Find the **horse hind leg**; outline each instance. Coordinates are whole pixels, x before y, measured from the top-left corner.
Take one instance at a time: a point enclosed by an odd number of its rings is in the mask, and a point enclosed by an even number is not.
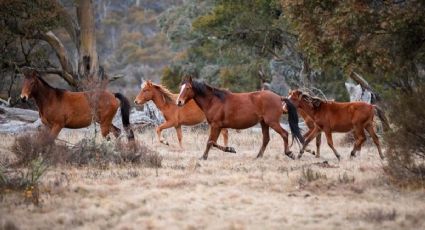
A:
[[[380,143],[380,142],[376,133],[374,129],[372,124],[370,124],[366,126],[366,129],[369,134],[372,138],[374,142],[377,147],[379,155],[380,155],[381,159],[384,159],[384,156],[381,150]]]
[[[284,142],[284,147],[285,155],[286,155],[292,159],[295,159],[295,157],[293,153],[289,150],[288,141],[288,132],[286,131],[281,127],[279,122],[272,122],[274,123],[269,123],[268,125],[279,134],[282,138]]]
[[[361,127],[356,127],[354,131],[355,137],[355,143],[352,152],[351,150],[350,158],[352,158],[356,157],[356,152],[360,151],[361,149],[362,144],[365,142],[366,138],[364,131],[365,130]]]
[[[265,150],[270,140],[269,126],[263,121],[261,121],[261,125],[263,137],[263,140],[262,145],[259,152],[257,156],[257,158],[261,158],[262,157]]]

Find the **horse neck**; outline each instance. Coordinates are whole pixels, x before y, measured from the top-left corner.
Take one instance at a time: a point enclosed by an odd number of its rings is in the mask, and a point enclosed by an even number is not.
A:
[[[304,114],[309,116],[312,117],[313,117],[316,112],[311,106],[306,103],[308,102],[301,101],[299,106],[301,114],[303,112]]]
[[[194,98],[193,98],[196,103],[204,112],[205,113],[210,106],[211,108],[211,103],[214,96],[211,91],[208,91],[205,95],[195,94]],[[205,115],[207,115],[206,113]]]
[[[40,81],[39,80],[37,89],[32,94],[35,101],[40,111],[44,109],[45,108],[49,107],[52,101],[56,99],[56,96],[55,89],[53,89],[45,85]]]
[[[158,90],[153,91],[155,92],[153,96],[152,101],[154,102],[158,109],[162,111],[166,109],[171,103],[166,101],[165,96]]]

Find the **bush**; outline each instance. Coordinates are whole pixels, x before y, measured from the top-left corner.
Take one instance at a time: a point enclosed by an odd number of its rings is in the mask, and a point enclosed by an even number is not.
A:
[[[395,94],[390,103],[391,104],[389,113],[391,122],[396,126],[389,132],[385,136],[385,140],[388,145],[387,158],[388,156],[387,164],[384,169],[389,176],[391,181],[402,187],[425,188],[425,137],[424,133],[425,127],[425,108],[423,105],[423,96],[425,93],[425,86],[422,85],[409,92],[404,92]]]
[[[131,142],[125,142],[118,139],[114,142],[104,141],[98,143],[93,139],[84,139],[78,143],[69,147],[62,143],[54,143],[56,142],[45,143],[46,134],[41,132],[31,135],[24,135],[16,138],[11,150],[14,152],[18,160],[16,165],[26,165],[41,156],[47,163],[52,165],[65,164],[69,164],[79,166],[86,165],[97,166],[103,168],[108,167],[109,164],[121,164],[128,163],[139,164],[146,167],[161,167],[162,157],[156,152],[149,149],[145,146],[133,141]]]
[[[24,190],[24,193],[26,200],[30,201],[36,205],[40,204],[39,203],[39,188],[38,190],[39,181],[43,175],[44,175],[48,168],[47,164],[41,156],[29,162],[24,168],[18,168],[7,166],[0,164],[0,191],[5,190]]]

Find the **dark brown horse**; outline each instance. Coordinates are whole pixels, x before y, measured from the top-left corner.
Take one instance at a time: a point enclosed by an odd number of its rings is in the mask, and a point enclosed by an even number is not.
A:
[[[267,90],[247,93],[233,93],[229,91],[215,88],[204,83],[193,81],[190,76],[182,82],[180,93],[176,101],[177,105],[181,106],[193,99],[203,111],[211,128],[209,137],[205,151],[202,158],[207,160],[209,149],[213,146],[218,148],[223,151],[235,151],[230,147],[225,147],[219,146],[216,142],[222,128],[245,129],[251,127],[259,123],[261,124],[263,136],[263,142],[259,152],[256,158],[262,157],[265,149],[270,139],[269,134],[269,126],[280,134],[284,142],[284,150],[286,155],[293,157],[293,154],[289,151],[288,144],[288,132],[281,127],[279,120],[283,112],[281,97],[273,92]],[[289,124],[293,135],[303,143],[303,139],[298,126],[298,118],[296,108],[286,99],[284,99],[288,106]]]
[[[364,131],[365,129],[369,133],[377,147],[380,157],[384,158],[381,149],[379,140],[373,128],[374,106],[364,102],[345,102],[347,103],[325,101],[308,95],[299,90],[290,91],[288,99],[292,101],[294,105],[303,110],[309,117],[313,119],[315,126],[313,130],[307,137],[303,147],[300,152],[299,158],[301,157],[307,144],[322,131],[325,133],[328,144],[333,151],[336,157],[340,160],[340,156],[333,145],[332,132],[348,132],[354,129],[355,139],[355,144],[353,149],[351,152],[351,157],[355,157],[357,151],[360,151],[362,145],[366,139]]]
[[[204,113],[197,105],[194,100],[191,100],[182,107],[179,107],[174,103],[178,95],[172,93],[164,86],[155,84],[150,81],[145,81],[141,86],[141,90],[135,99],[133,103],[141,105],[151,100],[154,102],[157,107],[163,114],[166,121],[156,128],[157,137],[160,142],[167,145],[169,143],[162,139],[161,134],[162,130],[172,127],[176,129],[178,139],[180,147],[182,148],[182,131],[181,126],[183,125],[190,126],[198,124],[206,120]],[[228,143],[228,130],[223,128],[222,133],[225,147]]]
[[[80,92],[72,92],[65,90],[52,87],[40,77],[38,72],[33,70],[25,72],[25,76],[20,98],[25,101],[33,97],[37,105],[42,123],[50,129],[50,136],[52,140],[57,137],[62,128],[67,128],[76,129],[89,126],[94,120],[100,124],[102,137],[106,137],[110,131],[117,137],[120,133],[120,129],[116,127],[112,124],[112,120],[118,109],[121,105],[122,122],[127,134],[128,139],[134,139],[133,132],[130,127],[129,117],[130,111],[130,105],[128,100],[121,94],[117,93],[113,94],[104,90]]]

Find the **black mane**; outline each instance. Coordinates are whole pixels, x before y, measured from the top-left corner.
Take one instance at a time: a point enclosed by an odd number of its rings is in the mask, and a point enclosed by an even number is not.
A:
[[[43,85],[47,86],[48,88],[53,89],[56,93],[61,94],[67,90],[53,87],[42,78],[41,76],[37,75],[36,74],[37,79],[41,81]]]
[[[217,97],[221,100],[224,100],[227,94],[231,92],[230,91],[222,89],[217,88],[209,85],[203,82],[192,81],[192,87],[195,92],[196,93],[202,96],[205,96],[208,91],[208,90],[212,91],[213,95]]]

